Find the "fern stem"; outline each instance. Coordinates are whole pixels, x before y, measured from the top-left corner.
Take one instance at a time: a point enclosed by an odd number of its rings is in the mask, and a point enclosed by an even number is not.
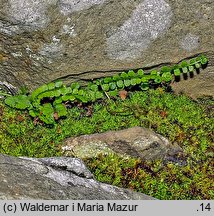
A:
[[[8,96],[6,97],[13,96],[11,94],[7,94],[7,93],[0,92],[0,96]]]

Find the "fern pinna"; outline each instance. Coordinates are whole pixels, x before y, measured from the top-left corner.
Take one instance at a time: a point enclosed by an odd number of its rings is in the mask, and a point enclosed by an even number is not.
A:
[[[33,91],[31,95],[21,95],[9,96],[5,99],[5,103],[9,106],[17,109],[28,110],[30,115],[34,118],[38,118],[46,124],[55,124],[56,120],[67,115],[67,109],[65,105],[67,103],[73,103],[77,102],[86,103],[93,102],[99,99],[103,99],[105,97],[116,97],[121,90],[130,90],[134,89],[147,90],[151,87],[157,86],[170,85],[173,79],[177,78],[190,72],[190,73],[207,65],[208,61],[207,56],[201,55],[188,61],[183,61],[179,64],[174,65],[173,67],[163,66],[159,71],[153,70],[149,73],[144,73],[144,69],[132,70],[118,74],[111,77],[106,77],[89,82],[87,86],[82,86],[78,83],[73,83],[69,86],[64,85],[60,80],[54,83],[45,84]]]

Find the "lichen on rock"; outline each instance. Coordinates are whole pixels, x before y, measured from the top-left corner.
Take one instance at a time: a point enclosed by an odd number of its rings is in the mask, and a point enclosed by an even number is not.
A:
[[[76,11],[80,11],[86,9],[87,9],[94,5],[102,4],[107,0],[60,0],[59,3],[60,10],[62,14],[67,15],[71,13]]]
[[[156,39],[164,33],[169,28],[171,21],[172,13],[171,8],[168,3],[163,0],[146,0],[141,3],[138,6],[133,12],[130,18],[119,28],[117,32],[110,36],[107,40],[107,48],[108,54],[110,58],[122,60],[127,59],[131,59],[136,58],[140,56],[142,51],[148,48],[151,42]]]
[[[52,3],[56,3],[56,0],[8,0],[9,7],[8,8],[8,13],[11,18],[16,22],[21,23],[27,27],[41,28],[47,25],[49,21],[48,17],[46,16],[46,12],[48,5]]]
[[[188,34],[183,38],[181,42],[181,46],[184,50],[189,51],[191,51],[198,48],[200,45],[200,43],[199,36],[194,35],[190,33]]]

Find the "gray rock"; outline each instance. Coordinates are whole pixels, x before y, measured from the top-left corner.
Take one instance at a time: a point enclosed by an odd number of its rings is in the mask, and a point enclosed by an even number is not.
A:
[[[63,157],[43,158],[34,158],[20,157],[20,158],[35,162],[43,166],[44,165],[48,166],[50,168],[47,173],[41,173],[57,181],[61,184],[68,184],[66,183],[70,181],[65,180],[65,175],[66,179],[71,177],[70,174],[71,173],[75,174],[77,176],[87,178],[89,179],[94,177],[93,176],[89,170],[86,167],[82,160],[77,158]],[[39,165],[39,169],[36,169],[36,168],[35,164],[34,163],[32,169],[34,169],[38,173],[39,170],[42,170]],[[60,175],[64,169],[64,177]],[[31,162],[29,165],[30,169],[31,167]],[[67,174],[68,174],[70,175],[66,175]]]
[[[208,67],[199,74],[195,73],[193,77],[172,85],[176,92],[184,92],[193,97],[204,95],[213,95],[214,89],[214,78],[213,73],[214,69],[214,30],[213,26],[214,14],[214,0],[198,1],[193,0],[185,1],[179,0],[175,1],[159,0],[132,0],[128,1],[118,0],[14,0],[0,0],[0,84],[5,83],[13,89],[25,85],[32,90],[44,83],[60,79],[68,83],[75,81],[84,81],[99,77],[108,76],[123,70],[143,68],[149,69],[158,68],[163,65],[172,65],[184,59],[188,59],[203,52],[210,58]]]
[[[97,156],[99,154],[109,154],[114,153],[118,154],[123,157],[133,157],[140,158],[143,160],[148,160],[165,159],[170,156],[171,157],[182,153],[182,149],[176,144],[172,145],[167,139],[160,135],[148,129],[139,127],[135,127],[131,128],[118,131],[109,131],[104,133],[88,135],[83,135],[78,137],[65,139],[62,149],[65,155],[72,155],[81,158],[89,158]]]
[[[153,198],[143,194],[101,183],[100,183],[93,179],[93,176],[80,159],[76,158],[68,158],[64,157],[56,158],[18,158],[0,154],[0,199],[74,199],[72,200],[81,199],[97,200],[106,199],[153,199]]]

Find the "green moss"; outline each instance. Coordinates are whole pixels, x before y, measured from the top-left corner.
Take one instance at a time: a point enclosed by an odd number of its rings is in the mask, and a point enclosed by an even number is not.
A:
[[[85,159],[86,164],[90,167],[91,171],[95,174],[96,180],[121,187],[131,188],[136,191],[141,192],[159,199],[176,199],[174,200],[183,199],[187,200],[196,199],[213,199],[213,179],[212,181],[213,171],[212,161],[210,157],[206,161],[196,162],[190,160],[186,166],[181,166],[172,163],[164,164],[160,161],[150,162],[145,162],[134,159],[127,159],[121,158],[116,155],[109,155],[105,156],[101,155],[96,158],[90,159]]]
[[[202,99],[197,102],[183,95],[176,95],[164,92],[162,88],[145,92],[130,92],[126,100],[104,100],[84,105],[77,104],[72,108],[67,110],[67,117],[52,126],[45,126],[35,119],[34,122],[27,112],[15,110],[6,106],[0,100],[0,153],[16,156],[43,157],[59,156],[62,155],[60,146],[63,140],[68,137],[77,136],[84,134],[99,133],[111,130],[117,130],[137,126],[148,127],[168,138],[172,142],[177,142],[185,152],[185,158],[189,158],[185,167],[175,163],[164,163],[161,161],[149,162],[145,162],[135,159],[124,160],[115,155],[104,156],[100,155],[99,157],[85,160],[88,166],[92,171],[98,180],[104,182],[119,186],[133,189],[155,197],[159,199],[214,199],[213,182],[213,133],[214,129],[213,106],[214,103],[212,99]]]

